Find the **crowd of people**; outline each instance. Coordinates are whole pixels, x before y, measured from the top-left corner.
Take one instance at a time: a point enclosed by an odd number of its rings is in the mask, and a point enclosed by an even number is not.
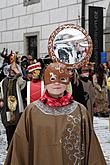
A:
[[[1,57],[4,58],[0,75],[0,103],[1,119],[6,131],[8,146],[7,148],[8,152],[5,165],[19,165],[23,164],[26,165],[30,164],[34,165],[38,164],[39,165],[65,165],[70,164],[93,165],[93,164],[100,165],[106,165],[105,160],[97,138],[94,132],[93,125],[93,116],[99,116],[108,117],[109,113],[108,109],[110,106],[110,78],[109,80],[110,70],[109,65],[100,64],[95,71],[93,63],[89,63],[78,69],[74,69],[68,70],[67,66],[61,63],[54,63],[48,55],[43,58],[35,59],[30,55],[20,57],[12,51],[7,55],[7,49],[4,48],[1,53]]]
[[[11,51],[10,54],[7,54],[7,49],[4,48],[2,52],[1,53],[1,57],[4,58],[3,63],[1,68],[0,79],[0,106],[1,116],[2,122],[6,130],[7,139],[8,145],[7,150],[9,146],[13,135],[20,117],[26,106],[37,99],[40,98],[43,88],[43,86],[41,90],[41,85],[43,84],[41,80],[42,78],[42,73],[44,66],[45,68],[46,63],[43,62],[44,59],[39,59],[37,60],[33,59],[31,55],[27,56],[23,56],[20,58],[15,52]],[[47,64],[49,63],[50,58],[46,60]]]

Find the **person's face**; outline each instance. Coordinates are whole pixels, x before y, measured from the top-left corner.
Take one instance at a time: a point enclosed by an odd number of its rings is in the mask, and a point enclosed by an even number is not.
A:
[[[80,75],[83,77],[89,77],[89,72],[85,72]]]
[[[51,96],[54,97],[59,97],[64,95],[64,91],[66,90],[67,85],[66,84],[62,84],[58,82],[54,82],[56,83],[53,83],[46,85],[46,89]]]
[[[32,78],[34,79],[38,79],[40,74],[40,70],[34,70],[32,73]]]
[[[10,58],[10,63],[11,65],[14,61],[14,55],[11,55]]]
[[[28,59],[28,61],[29,65],[33,63],[32,55],[31,57],[29,54]]]
[[[84,77],[88,77],[89,75],[89,70],[82,70],[82,72],[81,76]]]
[[[34,62],[33,61],[32,59],[29,59],[29,63],[30,65]]]
[[[72,79],[73,78],[75,73],[74,69],[68,69],[69,75],[70,75],[70,79]]]
[[[28,73],[27,78],[28,80],[32,80],[32,74],[30,73]]]

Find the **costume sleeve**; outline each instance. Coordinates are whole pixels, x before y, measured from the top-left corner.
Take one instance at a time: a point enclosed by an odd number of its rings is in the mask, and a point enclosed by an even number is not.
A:
[[[86,109],[84,111],[84,107],[81,106],[83,105],[80,105],[82,110],[81,109],[82,115],[82,130],[84,130],[83,134],[82,135],[82,141],[85,145],[85,160],[84,165],[106,165],[105,158],[104,160],[104,155],[101,148],[99,141],[96,135],[93,127],[92,122],[90,115]]]
[[[3,97],[3,92],[2,85],[3,79],[0,83],[0,99],[3,99],[4,95]]]
[[[12,139],[11,143],[9,147],[8,153],[6,158],[5,163],[4,165],[28,165],[29,163],[29,132],[28,134],[29,130],[29,113],[30,109],[28,108],[26,108],[26,109],[21,116],[21,117],[18,124]]]
[[[24,89],[25,85],[26,85],[26,81],[20,76],[21,77],[18,77],[17,81],[19,86],[21,90]]]
[[[90,164],[91,165],[106,165],[105,159],[100,145],[97,137],[94,131],[92,131],[90,143],[89,155],[88,160],[88,165]]]
[[[91,165],[106,165],[105,158],[104,160],[104,155],[101,148],[99,141],[95,133],[91,120],[89,113],[87,111],[85,121],[85,127],[86,129],[85,134],[85,138],[83,139],[86,139],[86,164]]]

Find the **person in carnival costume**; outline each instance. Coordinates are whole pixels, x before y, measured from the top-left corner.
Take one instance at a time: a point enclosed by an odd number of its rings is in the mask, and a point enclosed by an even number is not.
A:
[[[40,62],[37,62],[37,63],[30,65],[27,67],[28,73],[31,74],[31,78],[30,81],[27,81],[27,105],[28,105],[32,102],[40,98],[43,93],[44,85],[43,81],[41,79],[41,68],[42,70]]]
[[[83,105],[77,102],[72,98],[71,94],[66,91],[66,88],[70,81],[67,66],[61,63],[52,63],[48,65],[44,72],[44,81],[46,90],[43,96],[38,100],[28,105],[22,115],[20,119],[16,130],[10,145],[6,159],[5,164],[6,165],[14,164],[18,165],[22,164],[27,165],[72,165],[100,165],[106,165],[106,164],[100,145],[96,136],[93,128],[91,119],[87,110]]]
[[[0,91],[1,109],[1,116],[2,122],[6,130],[6,133],[8,145],[7,149],[9,147],[10,143],[17,125],[18,122],[21,115],[24,110],[24,108],[21,94],[21,90],[25,87],[26,83],[24,79],[23,81],[22,75],[19,70],[15,62],[13,62],[8,70],[9,74],[0,82]]]

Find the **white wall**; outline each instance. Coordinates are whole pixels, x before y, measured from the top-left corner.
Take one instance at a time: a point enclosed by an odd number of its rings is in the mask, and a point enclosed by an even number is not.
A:
[[[15,51],[19,50],[20,54],[24,54],[24,33],[33,32],[38,32],[40,33],[39,42],[40,47],[39,50],[39,55],[42,56],[46,54],[47,54],[47,48],[48,38],[52,31],[60,25],[66,23],[74,23],[81,24],[81,0],[53,0],[55,1],[49,0],[42,0],[40,1],[42,2],[27,6],[23,6],[23,0],[0,0],[0,51],[5,47],[9,49],[9,52],[11,49]],[[104,16],[106,16],[106,12],[108,5],[108,0],[87,0],[86,5],[86,20],[85,25],[86,23],[86,30],[88,27],[88,6],[97,6],[104,7]],[[104,27],[105,25],[105,18],[104,20]]]

